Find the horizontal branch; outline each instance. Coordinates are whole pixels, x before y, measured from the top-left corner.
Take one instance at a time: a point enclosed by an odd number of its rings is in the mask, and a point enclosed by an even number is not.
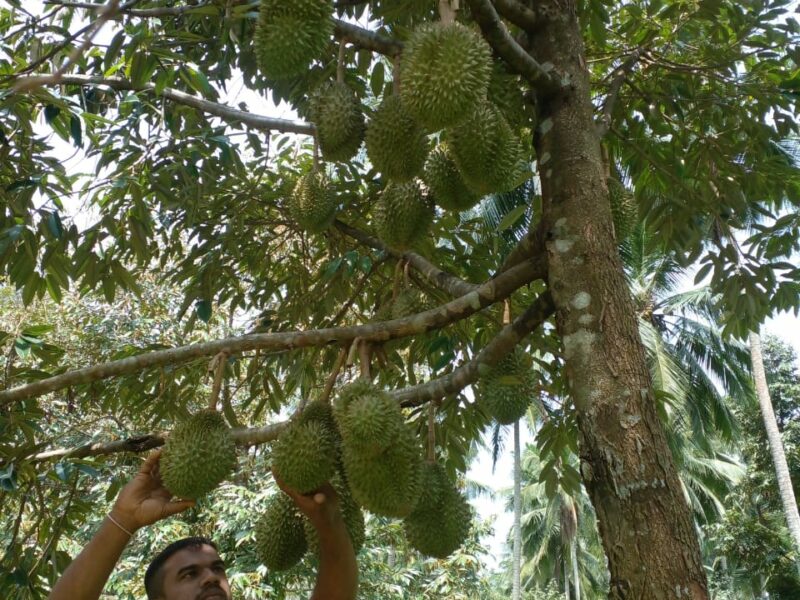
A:
[[[472,359],[445,376],[419,385],[402,389],[389,394],[406,407],[415,406],[459,392],[469,385],[477,381],[483,368],[496,364],[524,338],[543,324],[555,312],[555,306],[549,292],[545,292],[524,312],[494,338]]]
[[[503,59],[511,69],[539,87],[548,90],[556,90],[561,86],[553,69],[548,69],[539,63],[523,48],[513,39],[495,9],[490,0],[467,0],[472,15],[482,31],[484,37],[497,54]]]
[[[544,221],[540,221],[535,227],[529,228],[525,235],[512,250],[507,256],[500,268],[498,274],[506,271],[524,260],[543,256],[545,249],[545,237]]]
[[[493,0],[494,5],[498,13],[515,25],[528,32],[532,31],[540,24],[534,11],[517,0]]]
[[[231,355],[257,349],[266,350],[284,350],[348,342],[358,338],[369,341],[383,341],[411,336],[438,328],[463,319],[505,298],[522,286],[543,276],[542,262],[530,260],[525,262],[497,277],[486,282],[470,292],[436,308],[405,318],[356,326],[290,332],[249,334],[198,344],[151,352],[77,370],[0,392],[0,407],[25,398],[42,395],[56,390],[137,372],[149,368],[180,363],[225,352]]]
[[[165,16],[178,16],[200,10],[210,6],[219,5],[213,1],[205,3],[170,7],[163,7],[139,9],[133,8],[121,8],[119,12],[125,15],[143,18],[155,18]],[[76,2],[64,0],[44,0],[43,4],[48,5],[55,5],[70,8],[98,11],[104,7],[101,5],[85,2]]]
[[[159,92],[161,96],[180,104],[189,106],[221,118],[226,121],[242,123],[259,130],[289,132],[301,134],[314,135],[314,125],[303,121],[281,119],[258,115],[204,99],[175,89],[166,88]],[[14,87],[16,91],[26,91],[35,87],[51,83],[66,85],[97,86],[107,86],[117,90],[144,91],[155,93],[156,86],[151,83],[136,85],[126,79],[114,77],[103,77],[71,74],[59,76],[54,74],[20,77],[15,80]]]
[[[334,224],[341,232],[372,248],[383,251],[395,258],[405,260],[415,269],[425,276],[433,285],[454,297],[462,296],[477,289],[479,285],[469,283],[447,272],[442,270],[420,255],[413,252],[402,252],[391,248],[379,239],[336,219]],[[544,269],[544,261],[541,268]],[[545,273],[542,272],[542,279]]]

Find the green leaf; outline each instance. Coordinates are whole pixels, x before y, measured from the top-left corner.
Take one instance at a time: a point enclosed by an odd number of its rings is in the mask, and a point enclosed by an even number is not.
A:
[[[373,69],[370,79],[370,89],[376,97],[380,95],[383,89],[385,76],[385,68],[383,62],[378,61]]]
[[[213,306],[211,301],[207,300],[198,300],[195,305],[195,311],[199,319],[206,323],[210,321],[212,314],[212,310]]]
[[[523,204],[516,207],[506,214],[497,226],[497,231],[501,232],[513,226],[517,221],[520,218],[525,214],[528,208],[527,204]]]
[[[73,114],[70,118],[70,134],[74,143],[76,147],[82,147],[82,126],[80,118]]]
[[[60,108],[56,106],[50,104],[45,107],[44,112],[45,119],[48,124],[52,125],[54,121],[60,113]]]
[[[105,74],[108,74],[118,57],[121,49],[126,37],[126,32],[122,29],[113,37],[104,54],[104,63],[103,63]]]

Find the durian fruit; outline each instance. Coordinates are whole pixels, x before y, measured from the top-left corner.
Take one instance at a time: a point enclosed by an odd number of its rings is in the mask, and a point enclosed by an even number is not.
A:
[[[401,95],[409,111],[431,132],[455,125],[467,117],[485,99],[492,67],[490,47],[478,33],[457,22],[427,24],[419,27],[409,39],[403,52],[401,66]]]
[[[514,131],[523,128],[534,129],[536,118],[533,106],[525,99],[519,76],[509,73],[501,63],[495,63],[489,83],[487,97],[491,104],[497,107]]]
[[[303,517],[290,497],[282,492],[270,497],[266,510],[258,521],[255,527],[256,550],[258,558],[268,569],[278,571],[289,569],[298,563],[306,552],[308,547],[304,529]]]
[[[386,392],[367,380],[360,379],[342,388],[336,400],[335,415],[342,437],[344,445],[366,456],[375,456],[384,451],[394,443],[404,426],[404,420],[399,403],[393,400]]]
[[[255,52],[259,67],[265,76],[272,79],[284,79],[294,77],[306,72],[311,62],[323,54],[333,33],[333,22],[331,18],[333,7],[331,0],[304,0],[289,2],[281,0],[262,0],[259,11],[259,18],[254,36]]]
[[[347,530],[355,553],[358,553],[363,546],[366,534],[365,529],[365,521],[363,513],[358,505],[354,500],[350,491],[342,477],[336,477],[330,481],[336,492],[339,506],[345,526]],[[304,530],[309,549],[313,554],[318,555],[319,551],[319,539],[315,528],[308,519],[304,519]]]
[[[410,514],[417,502],[421,489],[421,456],[415,434],[405,425],[399,432],[393,444],[377,455],[362,452],[344,435],[343,456],[346,475],[353,497],[358,504],[375,514],[390,517],[402,518]]]
[[[425,296],[416,288],[408,287],[398,293],[397,297],[392,304],[391,318],[394,319],[404,318],[428,310],[430,307]]]
[[[282,432],[274,444],[272,454],[272,465],[280,478],[291,488],[303,494],[316,490],[334,475],[336,464],[336,446],[332,433],[319,422],[293,422]]]
[[[426,163],[423,178],[425,182],[429,187],[433,201],[439,206],[446,210],[464,211],[470,209],[480,201],[480,195],[471,190],[466,184],[451,156],[451,152],[446,144],[440,144],[435,151],[431,153]]]
[[[213,410],[207,409],[199,412],[177,425],[169,436],[163,449],[160,461],[160,472],[163,483],[172,494],[182,498],[197,499],[212,490],[234,470],[236,463],[236,455],[235,446],[228,427],[222,415]]]
[[[426,555],[438,558],[444,558],[448,556],[463,544],[469,532],[472,519],[472,512],[466,499],[448,478],[442,467],[432,462],[426,462],[422,468],[422,491],[416,508],[404,521],[404,527],[407,538],[412,547]]]
[[[316,233],[323,231],[329,227],[333,220],[337,209],[337,200],[327,178],[323,173],[313,171],[300,178],[297,182],[287,205],[290,217],[301,227],[309,232]]]
[[[364,138],[365,124],[363,109],[355,93],[343,82],[332,82],[324,85],[315,95],[310,104],[311,117],[317,128],[317,137],[322,156],[327,161],[346,161],[351,159],[357,152]]]
[[[607,179],[612,216],[617,240],[621,241],[627,238],[631,233],[638,223],[638,208],[633,193],[616,177],[612,176]]]
[[[523,146],[497,108],[486,101],[455,129],[451,132],[450,140],[453,158],[465,182],[472,190],[481,195],[512,190],[520,185],[530,177],[530,166],[526,160]]]
[[[429,143],[424,131],[418,122],[406,109],[399,95],[392,95],[384,98],[367,125],[365,138],[367,153],[374,167],[388,179],[399,182],[406,181],[416,176],[422,169],[429,151]]]
[[[416,181],[410,181],[405,183],[389,183],[382,193],[375,207],[374,214],[374,226],[379,238],[391,247],[398,250],[407,250],[426,236],[432,221],[434,212],[432,203]]]
[[[535,398],[536,392],[536,379],[527,356],[524,351],[516,348],[495,365],[489,368],[486,373],[481,376],[480,383],[481,395],[480,402],[486,412],[500,424],[512,424],[521,418]]]

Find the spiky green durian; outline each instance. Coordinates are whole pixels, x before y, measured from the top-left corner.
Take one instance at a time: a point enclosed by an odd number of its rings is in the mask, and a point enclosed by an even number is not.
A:
[[[532,105],[526,101],[520,82],[520,77],[509,73],[501,63],[495,63],[490,80],[487,96],[489,101],[498,109],[513,129],[527,128],[532,129],[535,125],[535,112]]]
[[[430,227],[434,214],[433,205],[415,180],[404,183],[389,183],[382,193],[373,213],[375,230],[379,237],[392,248],[399,250],[406,250],[425,237]]]
[[[429,150],[429,144],[424,131],[416,119],[407,111],[399,95],[392,95],[385,98],[374,114],[367,127],[365,138],[367,153],[374,167],[390,180],[401,182],[415,177],[422,169]]]
[[[255,52],[260,70],[267,77],[273,79],[284,79],[303,74],[313,60],[322,55],[333,33],[332,4],[328,1],[307,0],[299,2],[278,2],[262,0],[254,38]]]
[[[346,436],[344,437],[343,458],[347,479],[354,498],[361,506],[377,515],[401,518],[407,516],[414,509],[420,493],[420,480],[421,458],[415,434],[405,425],[398,434],[392,445],[377,455],[364,453],[350,444]]]
[[[236,464],[236,452],[230,430],[221,414],[213,410],[202,410],[176,426],[166,441],[160,460],[160,473],[165,486],[173,495],[183,498],[198,499],[213,489],[232,472]]]
[[[304,530],[303,519],[292,499],[284,493],[280,493],[271,497],[265,511],[255,526],[256,553],[259,559],[268,569],[278,571],[289,569],[300,561],[308,548]]]
[[[330,481],[336,492],[341,513],[355,553],[358,553],[363,546],[365,539],[365,523],[364,516],[359,506],[354,500],[346,483],[342,477],[337,477]],[[319,553],[319,538],[316,530],[308,519],[304,519],[305,534],[309,549],[315,555]]]
[[[330,431],[322,423],[310,421],[305,423],[296,422],[288,426],[280,435],[273,446],[272,457],[272,465],[279,477],[291,488],[305,494],[317,489],[334,475],[336,463],[336,448],[335,441]]]
[[[454,130],[449,139],[451,144],[452,156],[466,184],[477,193],[483,195],[511,190],[517,187],[530,177],[530,166],[526,159],[523,146],[497,108],[486,101]]]
[[[397,319],[402,318],[428,310],[429,304],[424,296],[419,290],[409,287],[402,290],[392,304],[391,319]]]
[[[608,177],[607,182],[613,221],[617,240],[621,241],[627,238],[636,226],[638,222],[638,208],[633,193],[616,177]]]
[[[366,455],[378,455],[394,443],[404,426],[404,420],[399,403],[394,400],[383,390],[364,379],[351,384],[341,391],[337,399],[336,416],[342,436],[344,445]]]
[[[457,22],[447,24],[441,23],[423,25],[414,32],[406,44],[402,57],[401,70],[401,95],[409,111],[431,132],[455,125],[465,118],[485,99],[492,67],[490,47],[478,33]]]
[[[310,104],[310,112],[317,129],[317,137],[323,158],[327,161],[347,161],[356,154],[364,138],[365,122],[361,104],[352,89],[342,82],[332,82],[323,86],[315,95]]]
[[[422,468],[422,491],[415,509],[404,521],[404,527],[409,543],[423,554],[438,558],[444,558],[448,556],[464,543],[469,532],[472,518],[472,512],[466,499],[449,479],[441,466],[426,461]]]
[[[287,205],[290,217],[301,227],[307,231],[317,233],[323,231],[329,227],[333,220],[337,209],[337,199],[331,187],[327,178],[323,173],[313,171],[300,178],[297,182]]]
[[[536,395],[536,379],[527,355],[521,350],[516,348],[495,365],[487,369],[480,379],[481,399],[481,404],[490,416],[494,418],[499,424],[510,424],[515,422],[523,416]]]
[[[426,163],[423,178],[425,182],[429,187],[433,201],[442,208],[449,210],[462,211],[470,209],[480,201],[480,195],[471,190],[466,184],[451,156],[451,152],[446,144],[441,144],[435,151],[431,153]]]

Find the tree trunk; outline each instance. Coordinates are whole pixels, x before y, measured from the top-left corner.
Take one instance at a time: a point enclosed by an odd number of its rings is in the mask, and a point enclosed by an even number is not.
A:
[[[514,464],[513,468],[514,488],[513,505],[514,503],[513,544],[512,587],[512,600],[520,600],[521,596],[521,462],[520,423],[518,421],[514,423]]]
[[[774,465],[776,478],[788,527],[794,543],[795,550],[800,557],[800,515],[794,493],[781,436],[772,405],[766,378],[761,347],[761,341],[758,333],[750,332],[749,339],[753,376],[761,413]]]
[[[540,120],[534,139],[542,188],[550,289],[557,309],[557,327],[562,340],[569,387],[578,412],[582,477],[594,505],[611,575],[609,595],[610,600],[708,599],[707,584],[693,523],[655,407],[652,385],[637,327],[634,309],[615,242],[599,136],[595,124],[584,49],[574,0],[547,0],[537,3],[537,12],[543,16],[542,26],[531,38],[531,53],[540,64],[550,64],[568,85],[557,97],[541,95],[539,104]]]
[[[564,582],[565,600],[571,600],[570,588],[569,571],[569,567],[567,563],[567,557],[565,553],[563,554],[564,570]]]
[[[576,534],[570,544],[570,557],[572,566],[573,580],[573,585],[575,592],[575,600],[580,600],[580,585],[578,564],[577,555],[577,551],[578,539]]]

